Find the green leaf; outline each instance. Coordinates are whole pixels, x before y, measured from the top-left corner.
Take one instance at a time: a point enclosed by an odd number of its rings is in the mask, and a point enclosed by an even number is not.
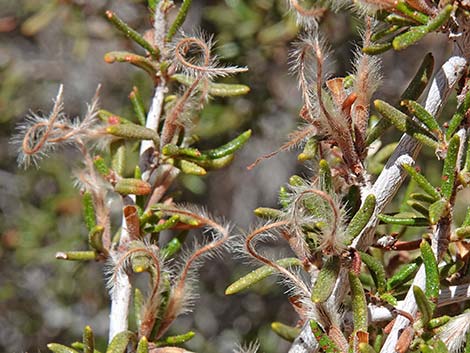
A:
[[[176,145],[172,144],[168,144],[164,146],[163,145],[162,151],[163,155],[168,156],[174,157],[183,156],[195,158],[197,158],[201,157],[201,152],[198,150],[194,148],[184,147],[180,147]]]
[[[124,331],[115,335],[113,339],[111,341],[106,351],[106,353],[125,353],[128,345],[131,340],[131,339],[135,339],[135,336],[133,332],[129,331]]]
[[[152,61],[144,57],[130,52],[122,51],[112,51],[104,54],[104,61],[107,63],[112,64],[116,62],[124,63],[128,63],[143,70],[153,79],[157,76],[157,70],[154,65]]]
[[[206,158],[214,160],[215,159],[219,159],[227,156],[232,154],[238,150],[247,142],[251,135],[251,130],[247,130],[229,142],[217,148],[209,150],[203,151],[202,150],[200,159],[204,159]]]
[[[407,17],[412,19],[422,24],[427,24],[429,20],[429,17],[423,13],[420,12],[414,8],[409,5],[409,4],[402,0],[399,0],[396,5],[395,8],[402,13]]]
[[[371,194],[366,197],[362,206],[359,210],[354,216],[351,220],[348,226],[346,231],[347,237],[346,245],[350,245],[353,239],[357,237],[367,224],[374,212],[376,204],[376,200],[375,195]]]
[[[392,43],[395,50],[402,50],[415,43],[424,37],[428,33],[435,31],[445,23],[449,19],[453,9],[453,5],[446,5],[441,11],[435,18],[431,20],[425,25],[413,27],[408,31],[398,36],[394,39]]]
[[[95,226],[89,233],[88,238],[88,242],[90,247],[97,251],[101,253],[106,253],[107,251],[104,247],[103,243],[103,239],[104,227],[102,226]]]
[[[126,170],[126,160],[127,154],[125,142],[124,140],[119,140],[111,142],[110,147],[112,157],[111,164],[112,169],[120,176],[123,176]]]
[[[188,231],[181,231],[177,236],[173,238],[162,248],[161,253],[164,258],[168,258],[171,257],[179,251],[181,250],[182,246],[183,243],[188,233]]]
[[[325,353],[341,353],[341,352],[337,347],[333,340],[326,334],[316,321],[312,320],[311,319],[310,324],[313,333],[321,348]]]
[[[324,264],[319,273],[315,283],[312,290],[311,298],[314,303],[322,303],[326,301],[333,291],[336,280],[338,277],[341,265],[340,260],[338,256],[331,256]]]
[[[384,29],[374,33],[373,35],[372,33],[371,40],[374,41],[374,42],[384,38],[392,34],[393,34],[400,29],[400,26],[396,25],[392,25]]]
[[[362,261],[368,268],[371,273],[375,283],[378,292],[383,293],[386,289],[386,275],[384,267],[381,262],[374,257],[370,255],[360,251],[360,256]]]
[[[350,270],[349,274],[349,282],[351,290],[352,304],[353,319],[354,325],[354,329],[356,332],[359,331],[368,332],[368,322],[367,301],[365,295],[364,290],[358,276]]]
[[[414,287],[413,285],[413,293],[419,310],[421,314],[421,319],[423,323],[424,326],[427,326],[433,315],[433,306],[431,302],[430,302],[423,291],[420,287],[415,285]]]
[[[48,349],[55,353],[79,353],[78,351],[74,349],[60,344],[55,343],[51,343],[47,345]]]
[[[399,269],[387,282],[387,290],[390,291],[404,284],[413,278],[422,262],[422,258],[418,258],[411,263],[402,265]]]
[[[129,178],[123,178],[118,180],[114,187],[114,190],[119,193],[125,195],[131,195],[129,194],[138,195],[146,195],[150,193],[152,188],[149,183],[139,179]]]
[[[444,163],[442,175],[443,175],[443,181],[441,185],[441,190],[443,197],[449,201],[454,191],[455,180],[457,169],[457,160],[460,143],[460,138],[458,135],[454,135],[449,142],[447,153]]]
[[[159,143],[159,137],[157,133],[153,130],[133,123],[127,124],[121,124],[111,125],[106,128],[106,132],[114,136],[123,138],[127,139],[140,140],[150,140],[154,141],[157,146]]]
[[[323,159],[319,161],[319,174],[320,186],[321,190],[323,190],[328,193],[331,193],[333,189],[332,184],[332,177],[331,170],[327,161]]]
[[[225,294],[230,295],[235,294],[241,291],[246,289],[273,274],[276,273],[276,270],[270,266],[265,265],[251,272],[239,279],[233,283],[226,289]],[[296,258],[284,258],[275,262],[280,266],[285,267],[298,266],[302,266],[302,262]]]
[[[157,346],[165,346],[170,345],[170,346],[183,344],[184,343],[190,340],[196,335],[194,331],[190,331],[184,334],[174,336],[170,336],[161,341],[157,342]]]
[[[88,230],[88,231],[92,231],[96,225],[95,212],[93,200],[92,195],[90,192],[85,192],[82,199],[84,218],[85,224]]]
[[[435,198],[427,194],[421,193],[411,193],[410,196],[411,199],[422,202],[429,203],[429,204],[435,202],[436,200]]]
[[[282,216],[282,212],[279,210],[271,208],[264,207],[260,207],[256,209],[255,208],[254,213],[255,215],[260,218],[267,219],[277,219]]]
[[[194,162],[186,160],[179,160],[179,163],[177,163],[178,166],[182,172],[186,174],[199,176],[203,176],[207,174],[207,171],[202,167]]]
[[[84,343],[83,353],[94,353],[94,345],[95,345],[93,332],[90,326],[86,326],[84,329],[83,336],[83,345]]]
[[[427,326],[430,329],[434,329],[440,327],[450,321],[451,317],[447,315],[443,315],[443,316],[438,317],[430,320]]]
[[[145,336],[141,338],[138,344],[136,351],[136,353],[149,353],[149,346],[147,338]]]
[[[139,288],[135,288],[134,293],[133,299],[134,315],[135,320],[137,328],[138,327],[140,327],[141,323],[141,314],[143,306],[145,302],[145,300],[143,295]]]
[[[422,143],[427,145],[433,148],[437,148],[438,144],[430,133],[419,125],[413,120],[405,114],[399,110],[387,103],[381,100],[375,100],[374,105],[377,111],[386,119],[390,122],[400,131],[409,135],[413,137]]]
[[[246,85],[240,84],[216,83],[210,82],[208,86],[208,91],[209,95],[213,96],[224,97],[228,97],[244,95],[250,92],[250,87]],[[186,86],[190,86],[194,83],[194,78],[183,74],[175,74],[171,76],[171,77],[180,83]]]
[[[368,55],[378,55],[383,53],[393,48],[391,41],[387,41],[389,42],[372,44],[362,49],[362,52]]]
[[[424,227],[429,226],[429,221],[427,218],[419,217],[405,217],[393,216],[382,214],[380,214],[376,216],[379,220],[387,224],[393,224],[407,226]]]
[[[438,223],[441,218],[446,216],[449,210],[449,204],[447,200],[440,199],[442,200],[438,200],[429,206],[429,218],[430,222],[434,225]]]
[[[314,159],[316,156],[318,148],[318,141],[316,137],[312,137],[307,141],[302,152],[296,158],[300,161],[305,161]]]
[[[402,106],[406,106],[409,112],[421,121],[426,127],[430,129],[430,131],[437,135],[438,139],[443,134],[437,121],[427,110],[414,100],[403,100],[401,103]]]
[[[292,327],[284,324],[280,322],[273,322],[271,325],[271,329],[279,336],[284,339],[292,343],[295,339],[300,333],[301,329],[296,327]]]
[[[67,252],[60,252],[56,253],[56,259],[62,260],[79,261],[85,261],[96,260],[97,256],[96,252],[94,251],[69,251]]]
[[[433,201],[438,201],[441,197],[440,193],[437,190],[425,177],[412,166],[408,164],[402,164],[402,166],[407,172],[423,190],[433,198]]]
[[[422,214],[423,216],[428,218],[429,216],[429,212],[428,207],[427,207],[420,203],[416,201],[412,200],[408,200],[407,199],[406,204],[414,210]],[[432,224],[432,221],[431,222]]]
[[[183,0],[183,2],[177,14],[175,19],[171,25],[167,32],[166,39],[169,43],[171,41],[173,37],[177,32],[183,24],[185,20],[190,7],[192,2],[192,0]]]
[[[470,92],[467,92],[463,102],[460,104],[457,110],[449,122],[449,125],[446,131],[445,135],[447,140],[450,140],[452,136],[460,125],[464,118],[466,113],[470,108]]]
[[[135,86],[134,86],[132,91],[129,95],[129,98],[132,104],[135,115],[136,114],[138,121],[140,125],[145,126],[146,124],[146,113],[144,103],[137,87]]]
[[[113,12],[108,10],[106,13],[106,19],[116,27],[120,31],[126,36],[148,51],[155,58],[159,56],[158,50],[152,44],[145,40],[143,36],[133,29],[122,20]]]
[[[423,240],[420,245],[421,255],[425,269],[426,279],[426,287],[425,292],[426,296],[434,303],[436,303],[439,295],[439,291],[440,285],[438,265],[434,254],[431,247],[426,240]]]

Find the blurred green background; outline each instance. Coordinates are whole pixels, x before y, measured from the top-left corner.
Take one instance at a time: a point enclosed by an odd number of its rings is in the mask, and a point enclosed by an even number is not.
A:
[[[45,351],[47,342],[69,343],[79,339],[84,325],[90,324],[98,337],[107,337],[109,301],[103,283],[102,264],[58,262],[53,256],[57,250],[86,249],[86,231],[82,223],[79,192],[73,187],[73,171],[79,164],[79,154],[72,150],[65,150],[40,163],[40,169],[17,170],[15,148],[9,142],[17,124],[30,110],[48,112],[60,82],[65,85],[65,110],[71,118],[83,113],[98,84],[102,83],[101,106],[124,116],[132,110],[127,97],[133,85],[137,85],[148,102],[152,87],[144,75],[127,65],[105,63],[102,58],[108,50],[132,50],[132,44],[113,29],[103,18],[104,10],[111,9],[142,33],[151,26],[144,1],[104,0],[0,0],[0,341],[0,352]],[[221,61],[249,67],[249,72],[236,77],[238,81],[252,87],[249,95],[240,98],[212,100],[200,115],[196,133],[201,136],[201,147],[217,146],[247,128],[254,129],[253,137],[229,168],[211,173],[208,177],[184,177],[178,180],[184,191],[178,199],[207,206],[212,213],[223,217],[235,225],[234,233],[241,232],[255,222],[252,210],[259,206],[276,206],[278,188],[295,172],[305,174],[308,170],[297,162],[294,152],[284,153],[264,162],[250,172],[245,168],[259,156],[277,149],[295,127],[301,102],[295,76],[289,72],[289,50],[298,33],[294,16],[287,12],[286,0],[195,0],[183,29],[189,33],[202,30],[214,34]],[[236,297],[225,297],[223,293],[228,284],[250,268],[227,253],[224,258],[207,262],[201,271],[200,296],[193,314],[181,318],[174,327],[178,334],[193,328],[199,333],[186,347],[197,352],[229,352],[236,343],[259,339],[262,352],[286,352],[288,345],[269,330],[272,320],[294,325],[297,319],[280,286],[271,279]],[[427,50],[435,53],[437,65],[442,62],[449,49],[439,36],[428,36],[421,44],[401,53],[384,54],[384,81],[378,94],[386,100],[394,103]],[[326,14],[320,27],[333,51],[330,68],[332,75],[344,75],[352,70],[351,61],[360,39],[359,20],[347,11]],[[274,254],[283,251],[282,245],[269,244],[266,249]],[[432,152],[424,150],[423,162],[432,157]],[[386,141],[396,139],[398,134],[387,134]],[[432,180],[432,168],[440,168],[437,164],[426,169]]]

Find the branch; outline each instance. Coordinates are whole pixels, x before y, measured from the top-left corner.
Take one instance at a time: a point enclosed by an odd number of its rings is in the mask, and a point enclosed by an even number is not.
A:
[[[119,333],[128,329],[128,321],[129,307],[131,295],[131,285],[128,274],[123,274],[116,283],[111,294],[110,326],[109,331],[109,342]],[[162,111],[164,96],[166,89],[166,80],[161,75],[158,81],[147,117],[146,122],[146,127],[157,131],[160,118]],[[155,44],[160,50],[163,55],[165,43],[166,21],[165,10],[161,7],[164,2],[160,2],[155,9],[154,22],[154,28]],[[143,174],[143,178],[150,178],[150,173],[149,169],[153,161],[155,145],[153,141],[144,140],[141,144],[140,151],[140,163]],[[118,248],[131,240],[126,228],[125,218],[123,214],[122,219],[121,235]],[[123,201],[133,204],[135,201],[135,195],[130,195]]]
[[[426,102],[425,107],[432,115],[437,116],[440,109],[447,99],[453,87],[460,78],[467,64],[467,60],[459,55],[450,57],[439,71],[432,83]],[[398,316],[396,321],[381,350],[381,353],[391,353],[396,352],[396,346],[400,334],[410,323],[408,319],[402,316]],[[432,236],[436,259],[440,257],[442,250],[440,244],[435,245],[437,240],[444,239],[446,233],[450,231],[450,226],[449,222],[439,222]],[[412,288],[408,292],[402,305],[398,305],[398,309],[405,311],[414,317],[417,311],[417,306]],[[410,288],[416,285],[425,289],[426,278],[423,264],[421,266]],[[439,254],[436,252],[439,248]]]
[[[364,190],[363,195],[364,199],[368,194],[374,194],[377,200],[375,212],[368,224],[357,238],[353,242],[352,247],[362,251],[366,250],[373,241],[375,230],[378,224],[377,214],[381,213],[393,198],[406,177],[406,173],[401,167],[402,163],[413,164],[421,148],[421,143],[404,133],[395,151],[374,184],[371,190]],[[434,77],[426,100],[425,109],[433,115],[437,115],[440,109],[447,99],[453,87],[461,77],[467,62],[463,57],[457,55],[450,57]],[[291,346],[289,353],[312,353],[318,350],[319,346],[312,333],[309,325],[305,325],[301,333]],[[347,290],[347,283],[344,279],[345,270],[342,269],[332,296],[327,300],[332,303],[341,302]],[[394,350],[399,331],[397,322],[401,322],[401,328],[407,326],[408,320],[400,316],[397,320],[385,344],[391,344]],[[422,273],[421,278],[417,275],[415,279],[420,287],[424,287],[424,269],[420,269],[418,274]],[[407,311],[409,302],[412,300],[414,304],[414,295],[410,298],[406,297],[403,310]],[[391,350],[382,350],[382,353],[389,353]]]

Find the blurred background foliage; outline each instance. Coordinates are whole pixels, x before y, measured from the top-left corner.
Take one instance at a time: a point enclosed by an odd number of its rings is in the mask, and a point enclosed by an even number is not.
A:
[[[15,160],[16,152],[9,142],[16,124],[31,110],[48,112],[59,83],[64,83],[66,110],[71,117],[82,114],[98,83],[102,84],[101,99],[102,107],[125,116],[132,110],[127,97],[133,85],[137,85],[148,103],[152,87],[137,70],[121,64],[108,65],[102,59],[105,52],[116,49],[124,50],[133,44],[118,34],[104,19],[104,10],[111,9],[142,33],[151,26],[143,0],[0,0],[0,348],[0,352],[45,351],[45,344],[51,341],[69,343],[79,338],[85,324],[91,324],[97,336],[106,337],[109,302],[103,283],[101,264],[66,263],[55,260],[54,253],[61,249],[86,249],[86,232],[81,219],[80,196],[73,186],[71,171],[80,163],[74,150],[62,152],[42,162],[39,170],[18,171]],[[304,170],[292,153],[284,153],[266,161],[252,171],[247,171],[246,166],[259,156],[277,149],[296,124],[300,102],[295,76],[289,73],[289,50],[298,33],[294,17],[287,11],[285,0],[196,0],[184,26],[186,32],[202,31],[214,34],[221,61],[249,67],[249,72],[236,78],[251,87],[251,93],[241,98],[214,99],[197,118],[199,122],[195,132],[200,138],[201,148],[217,146],[247,128],[254,129],[253,137],[230,167],[205,177],[186,176],[180,179],[184,191],[179,199],[205,205],[214,214],[223,216],[236,225],[235,232],[239,232],[254,222],[252,210],[259,206],[276,206],[278,188],[295,172],[302,174]],[[223,260],[214,260],[204,265],[199,286],[200,297],[193,314],[180,319],[176,326],[179,332],[193,328],[199,333],[186,347],[197,352],[229,352],[235,343],[259,338],[262,351],[268,353],[285,351],[288,345],[270,331],[270,323],[275,320],[295,325],[296,316],[283,294],[283,289],[272,280],[258,285],[252,290],[234,297],[225,297],[223,293],[227,285],[247,271],[247,267],[227,254]],[[447,54],[445,39],[430,35],[418,45],[401,53],[391,52],[384,54],[384,81],[379,94],[385,100],[394,103],[430,46],[439,65]],[[344,75],[350,70],[354,51],[360,39],[359,19],[344,9],[338,13],[327,13],[321,23],[322,31],[333,51],[330,70],[333,75]],[[433,182],[432,171],[441,167],[426,164],[426,172]],[[399,135],[392,133],[383,138],[389,143]],[[424,149],[421,166],[432,152]],[[278,252],[283,250],[268,244],[267,251]]]

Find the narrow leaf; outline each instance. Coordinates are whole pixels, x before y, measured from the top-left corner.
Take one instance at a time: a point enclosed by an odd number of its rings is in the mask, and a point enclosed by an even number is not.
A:
[[[84,343],[83,353],[94,353],[94,346],[95,344],[93,332],[90,326],[86,326],[84,329],[83,336],[83,345]]]
[[[157,49],[150,43],[146,40],[145,40],[143,36],[133,29],[122,20],[113,12],[108,10],[106,12],[106,16],[107,20],[111,23],[120,31],[126,36],[138,44],[145,49],[154,57],[158,57],[159,54]]]
[[[441,197],[440,193],[437,190],[427,179],[412,166],[408,164],[402,164],[402,166],[407,172],[416,182],[421,188],[424,191],[432,197],[434,201],[439,200]]]
[[[368,322],[367,302],[365,296],[364,290],[360,281],[359,277],[350,270],[349,274],[349,282],[351,290],[352,304],[353,319],[354,325],[354,329],[356,332],[359,331],[367,332]]]
[[[141,338],[138,344],[136,351],[136,353],[149,353],[149,344],[147,339],[145,336]]]
[[[340,353],[340,351],[337,347],[335,343],[333,341],[323,330],[318,324],[316,321],[312,320],[311,319],[310,324],[311,328],[315,338],[323,351],[326,353]]]
[[[375,195],[371,194],[366,197],[362,206],[359,210],[354,216],[351,220],[346,231],[347,235],[347,239],[346,244],[347,245],[351,244],[352,240],[357,237],[367,224],[374,212],[376,204],[376,200]]]
[[[70,251],[66,252],[57,252],[55,256],[57,260],[58,259],[60,260],[81,261],[85,261],[96,260],[97,256],[96,252],[94,251]]]
[[[406,217],[392,216],[383,214],[379,214],[377,217],[379,220],[387,224],[401,225],[405,226],[409,226],[422,227],[429,226],[429,221],[427,218],[419,217]]]
[[[276,270],[270,266],[265,265],[251,272],[239,279],[233,283],[226,289],[225,294],[230,295],[235,294],[246,289],[273,274],[276,273]],[[293,266],[302,266],[302,262],[296,258],[287,258],[276,261],[276,264],[285,268]]]
[[[145,195],[149,194],[151,190],[151,186],[149,183],[139,179],[129,178],[123,178],[118,180],[114,188],[115,191],[121,194],[126,195]]]
[[[153,140],[158,146],[159,142],[159,137],[155,131],[151,129],[135,124],[118,124],[109,126],[106,128],[106,132],[114,136],[128,139],[145,140]]]
[[[431,132],[437,134],[437,137],[441,136],[442,132],[438,123],[436,119],[422,106],[414,100],[403,100],[401,103],[402,106],[406,106],[409,112],[417,118],[430,129]]]
[[[314,137],[309,139],[306,143],[302,152],[296,158],[300,161],[305,161],[314,159],[317,153],[318,147],[318,140]]]
[[[399,269],[387,282],[387,290],[391,290],[396,288],[404,284],[413,278],[422,262],[422,258],[418,258],[411,263],[402,265]]]
[[[106,353],[125,353],[128,345],[131,340],[135,337],[133,332],[129,331],[124,331],[115,335],[113,339],[111,341],[106,351]]]
[[[157,346],[162,346],[171,345],[169,346],[175,345],[179,345],[184,343],[190,340],[196,335],[194,331],[190,331],[184,334],[174,336],[170,336],[166,338],[162,341],[157,342]]]
[[[338,277],[340,269],[340,260],[338,256],[331,256],[324,264],[319,273],[315,283],[312,290],[311,298],[314,303],[322,303],[326,301],[331,294],[333,290],[336,280]]]
[[[104,59],[105,62],[111,64],[117,62],[128,63],[141,69],[148,73],[151,78],[156,78],[157,71],[153,63],[148,59],[144,57],[130,52],[122,51],[112,51],[105,54]]]
[[[202,150],[200,159],[206,159],[204,158],[213,159],[218,159],[232,154],[243,146],[247,142],[251,135],[251,130],[247,130],[234,139],[227,143],[217,148],[209,150],[203,151]]]
[[[447,140],[451,140],[450,139],[460,125],[463,120],[465,116],[465,115],[470,108],[470,92],[467,92],[463,102],[460,104],[457,110],[449,122],[449,125],[446,131],[445,135]]]
[[[402,0],[399,0],[396,5],[395,8],[406,16],[412,19],[421,24],[427,24],[429,20],[429,17],[423,13],[420,12],[414,8],[409,5],[409,4]]]
[[[51,343],[47,345],[48,349],[55,353],[79,353],[78,351],[74,349],[60,344],[55,343]]]
[[[332,175],[331,170],[327,161],[323,159],[319,161],[319,172],[320,188],[330,194],[333,190],[332,183]]]
[[[279,336],[284,339],[292,343],[295,339],[300,333],[300,328],[288,326],[280,322],[273,322],[271,325],[271,329]]]
[[[192,0],[183,0],[183,2],[174,21],[171,25],[167,32],[166,39],[168,42],[172,40],[173,37],[181,27],[185,20],[190,7],[192,2]]]
[[[414,287],[413,285],[413,293],[419,310],[421,314],[421,319],[424,326],[428,326],[427,325],[431,319],[433,314],[433,309],[432,304],[428,299],[423,291],[420,287],[415,285]]]
[[[454,135],[449,142],[447,153],[444,163],[442,175],[443,177],[443,181],[441,185],[441,191],[443,196],[446,200],[450,199],[454,191],[454,187],[456,174],[457,170],[457,160],[460,143],[460,138],[458,135]]]
[[[367,266],[372,275],[378,292],[383,293],[386,289],[386,275],[384,267],[381,262],[374,257],[370,255],[363,252],[360,252],[361,259],[363,263]]]
[[[135,115],[136,114],[138,121],[140,125],[145,126],[146,122],[146,113],[144,104],[141,96],[137,87],[135,86],[134,86],[132,91],[129,95],[129,98],[132,104]]]
[[[449,210],[449,204],[447,200],[442,199],[435,202],[429,206],[429,218],[430,222],[434,225],[437,224],[442,217],[445,217]]]
[[[438,265],[434,254],[431,247],[427,241],[423,240],[420,245],[421,255],[425,269],[426,279],[426,285],[425,292],[426,296],[434,303],[436,303],[439,295],[439,291],[440,285]]]
[[[215,83],[211,82],[208,87],[208,91],[209,95],[213,96],[226,97],[237,96],[246,94],[250,91],[250,87],[242,84],[237,84]],[[194,78],[183,74],[175,74],[171,76],[171,77],[180,83],[186,86],[190,86],[194,83]]]
[[[258,217],[265,219],[278,219],[281,215],[282,217],[282,212],[279,210],[271,208],[264,207],[260,207],[254,210],[254,214]]]
[[[92,229],[96,226],[96,222],[94,205],[92,196],[90,192],[85,192],[82,199],[84,218],[85,224],[88,230],[88,231],[92,231]]]
[[[437,141],[433,140],[433,136],[404,113],[387,103],[381,100],[375,100],[374,105],[377,110],[381,115],[392,123],[398,130],[411,136],[417,139],[421,142],[433,148],[438,147]]]

